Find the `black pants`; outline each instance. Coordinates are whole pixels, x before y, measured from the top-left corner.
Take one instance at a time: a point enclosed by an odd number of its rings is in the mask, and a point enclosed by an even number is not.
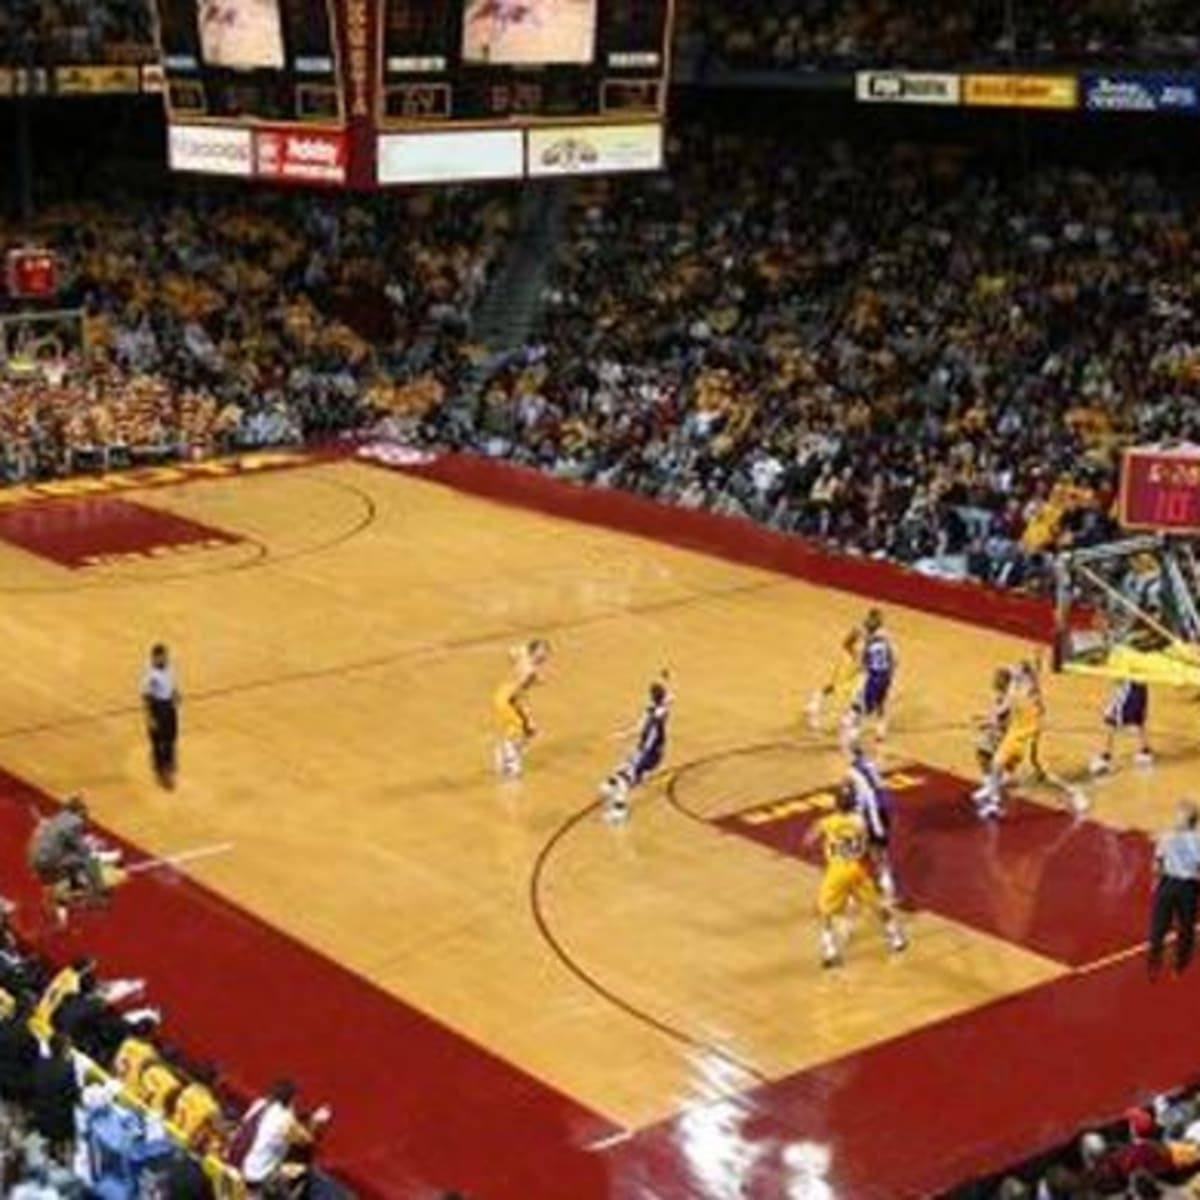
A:
[[[178,736],[178,717],[174,701],[149,700],[148,705],[148,718],[152,757],[155,772],[161,776],[168,776],[173,774],[176,768],[176,747]]]
[[[1164,877],[1156,884],[1151,919],[1149,961],[1151,971],[1157,971],[1162,960],[1166,939],[1173,926],[1176,932],[1174,963],[1177,971],[1182,971],[1188,964],[1193,954],[1198,902],[1200,898],[1200,882]]]

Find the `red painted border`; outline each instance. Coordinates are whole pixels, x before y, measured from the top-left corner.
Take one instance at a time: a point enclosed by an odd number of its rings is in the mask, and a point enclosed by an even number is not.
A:
[[[321,1162],[368,1200],[432,1200],[455,1186],[477,1200],[565,1200],[559,1183],[566,1179],[573,1199],[606,1196],[606,1164],[586,1146],[615,1132],[610,1121],[185,875],[164,870],[136,875],[116,893],[108,910],[78,914],[65,934],[49,930],[39,917],[38,894],[23,858],[35,817],[53,805],[44,793],[0,769],[0,873],[5,893],[19,903],[17,926],[24,938],[57,964],[84,952],[97,956],[106,976],[146,978],[148,1000],[164,1009],[164,1036],[196,1059],[216,1060],[227,1091],[244,1102],[261,1093],[273,1079],[286,1074],[298,1081],[309,1102],[331,1101],[336,1116],[323,1142]],[[105,833],[133,862],[146,856],[120,837]],[[312,904],[320,906],[319,871],[314,876]]]
[[[392,467],[365,456],[360,459],[518,507],[636,535],[841,590],[1049,644],[1053,638],[1053,612],[1049,601],[968,582],[955,582],[928,577],[893,563],[836,553],[806,539],[765,528],[749,520],[682,508],[629,493],[574,484],[504,461],[451,453],[428,463]]]

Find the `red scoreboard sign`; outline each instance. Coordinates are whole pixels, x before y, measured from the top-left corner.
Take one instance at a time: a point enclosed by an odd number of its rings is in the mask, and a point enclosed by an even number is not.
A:
[[[1131,529],[1144,529],[1177,534],[1200,534],[1200,447],[1167,449],[1139,448],[1126,451],[1123,458],[1119,509],[1121,525]]]

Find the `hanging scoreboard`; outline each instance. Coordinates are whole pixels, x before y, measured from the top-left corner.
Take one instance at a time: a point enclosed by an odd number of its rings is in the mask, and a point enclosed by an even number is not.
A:
[[[662,161],[673,0],[156,0],[170,134],[170,160],[175,169],[296,183],[365,187],[473,179],[498,179],[659,169]]]
[[[158,0],[159,30],[169,112],[182,119],[273,121],[308,123],[341,121],[340,84],[333,5],[325,0]]]

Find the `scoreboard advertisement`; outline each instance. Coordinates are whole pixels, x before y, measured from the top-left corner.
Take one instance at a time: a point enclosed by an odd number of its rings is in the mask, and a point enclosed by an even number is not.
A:
[[[360,187],[651,170],[662,167],[673,0],[155,0],[173,169],[299,184]]]

